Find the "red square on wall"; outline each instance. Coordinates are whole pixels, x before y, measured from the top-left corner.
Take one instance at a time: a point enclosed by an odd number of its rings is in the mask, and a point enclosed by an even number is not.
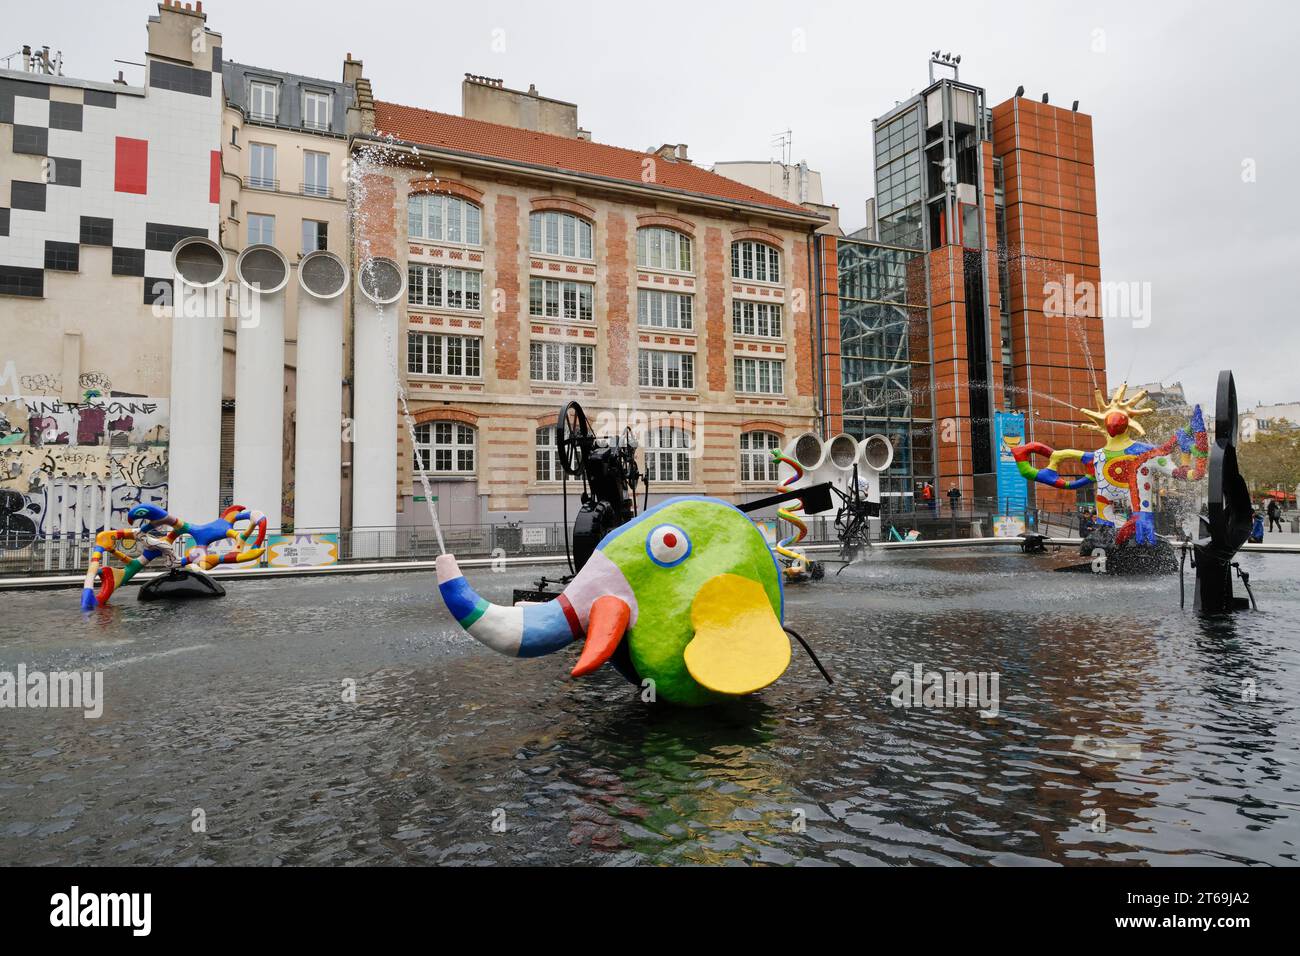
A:
[[[142,194],[147,193],[148,151],[148,141],[117,136],[115,158],[115,190],[119,192]]]

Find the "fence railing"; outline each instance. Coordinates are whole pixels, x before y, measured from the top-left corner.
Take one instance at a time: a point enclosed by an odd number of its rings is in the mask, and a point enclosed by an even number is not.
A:
[[[974,499],[953,509],[947,500],[933,507],[891,507],[899,502],[887,499],[881,506],[880,540],[906,536],[915,529],[922,539],[993,537],[997,518],[1019,519],[1026,530],[1061,537],[1080,537],[1081,513],[999,507],[996,499]],[[431,560],[439,554],[437,536],[431,525],[406,527],[356,528],[333,532],[285,531],[278,537],[293,545],[310,544],[315,556],[297,558],[297,564],[423,560]],[[559,522],[500,522],[484,524],[449,524],[441,526],[447,551],[465,557],[514,557],[559,555],[565,552],[565,526]],[[90,532],[42,535],[19,531],[0,531],[0,575],[66,574],[85,571],[95,536]],[[803,518],[809,532],[802,544],[837,544],[839,540],[833,511]],[[279,547],[261,560],[272,566],[296,566]],[[781,522],[775,530],[782,536],[791,532],[791,526]],[[1014,531],[1019,525],[1014,519],[1002,532]]]

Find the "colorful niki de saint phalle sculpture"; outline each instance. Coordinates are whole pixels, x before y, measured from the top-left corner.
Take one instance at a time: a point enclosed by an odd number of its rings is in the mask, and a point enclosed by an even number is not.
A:
[[[656,698],[679,705],[698,706],[757,691],[778,679],[790,664],[791,644],[783,625],[783,594],[778,566],[762,532],[734,505],[708,497],[677,497],[660,504],[607,534],[581,569],[556,598],[545,603],[508,607],[489,603],[470,588],[452,555],[441,555],[436,562],[439,591],[451,615],[476,639],[500,653],[516,657],[536,657],[552,653],[580,638],[586,639],[572,676],[589,674],[608,661],[635,684],[653,679]]]
[[[146,584],[141,590],[139,599],[222,596],[225,590],[204,573],[219,564],[236,564],[259,560],[264,551],[267,522],[265,514],[236,505],[226,508],[218,519],[204,524],[193,525],[152,504],[141,504],[131,509],[127,516],[133,527],[99,532],[91,552],[81,600],[82,610],[90,610],[108,603],[113,593],[157,560],[169,573]],[[177,558],[173,545],[181,536],[188,536],[194,543],[182,557]],[[214,547],[218,542],[232,542],[231,547],[219,553]],[[123,564],[121,568],[110,567],[109,558],[115,558]],[[248,522],[242,529],[235,526],[241,522]]]
[[[1027,479],[1064,490],[1096,485],[1097,525],[1115,529],[1114,544],[1117,548],[1130,540],[1139,545],[1157,545],[1153,508],[1153,487],[1157,474],[1183,480],[1199,480],[1205,477],[1208,451],[1208,436],[1199,404],[1194,408],[1188,429],[1182,429],[1158,447],[1137,439],[1146,433],[1138,418],[1156,411],[1153,407],[1141,405],[1148,393],[1144,390],[1126,399],[1127,385],[1119,386],[1108,403],[1099,388],[1095,393],[1097,409],[1079,409],[1091,420],[1083,425],[1106,436],[1104,447],[1088,453],[1071,449],[1056,450],[1035,441],[1013,447],[1012,451],[1019,471]],[[1060,475],[1058,468],[1063,461],[1078,461],[1090,472],[1073,480]],[[1030,464],[1030,455],[1049,455],[1048,467],[1040,469]],[[1125,520],[1115,507],[1125,500],[1130,516]],[[1192,464],[1182,464],[1183,455],[1190,456]]]

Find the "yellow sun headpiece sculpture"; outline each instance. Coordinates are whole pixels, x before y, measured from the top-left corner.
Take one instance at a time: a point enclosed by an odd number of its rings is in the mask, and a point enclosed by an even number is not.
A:
[[[1078,409],[1092,421],[1083,423],[1081,426],[1112,437],[1122,434],[1126,429],[1130,429],[1138,435],[1145,435],[1145,430],[1136,417],[1155,412],[1154,406],[1142,405],[1149,393],[1144,388],[1130,398],[1125,398],[1128,384],[1124,383],[1117,388],[1108,403],[1101,389],[1094,390],[1097,409],[1082,408]]]

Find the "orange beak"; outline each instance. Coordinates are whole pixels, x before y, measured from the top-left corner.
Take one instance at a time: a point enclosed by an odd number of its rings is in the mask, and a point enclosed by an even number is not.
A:
[[[626,632],[631,610],[628,604],[620,598],[610,595],[605,595],[596,599],[591,608],[586,634],[586,639],[579,659],[570,675],[574,677],[584,676],[596,670],[612,656]]]

